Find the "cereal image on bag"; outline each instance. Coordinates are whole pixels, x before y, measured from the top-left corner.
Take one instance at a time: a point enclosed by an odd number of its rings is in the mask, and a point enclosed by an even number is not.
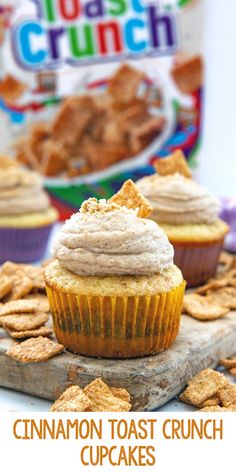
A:
[[[114,77],[110,79],[107,92],[101,94],[85,95],[71,97],[65,100],[52,123],[44,124],[40,133],[37,127],[33,126],[28,137],[18,142],[16,146],[16,156],[20,162],[35,168],[43,174],[49,176],[57,175],[63,172],[73,172],[78,175],[104,169],[110,165],[128,158],[139,152],[153,140],[165,128],[165,118],[153,115],[148,100],[144,97],[140,99],[137,95],[138,89],[144,79],[144,73],[124,63],[117,71]],[[119,142],[116,141],[119,135]]]

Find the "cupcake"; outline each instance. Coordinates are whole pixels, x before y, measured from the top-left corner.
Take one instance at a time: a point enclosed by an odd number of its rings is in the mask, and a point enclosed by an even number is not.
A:
[[[45,270],[45,282],[53,319],[55,333],[58,341],[72,352],[94,357],[117,358],[130,358],[155,354],[168,348],[174,341],[178,333],[185,285],[181,272],[173,263],[173,249],[163,231],[152,221],[141,216],[146,216],[145,209],[149,209],[133,182],[127,181],[119,193],[111,201],[91,199],[83,203],[79,212],[75,214],[66,222],[57,235],[53,243],[53,255],[55,260],[49,264]],[[123,205],[124,200],[129,208]]]
[[[175,248],[174,262],[180,268],[189,287],[197,286],[204,283],[215,274],[219,257],[228,229],[227,224],[218,217],[220,206],[219,201],[206,189],[193,180],[184,156],[180,150],[172,155],[156,162],[157,173],[139,180],[137,186],[148,200],[153,208],[150,218],[159,224]]]
[[[43,257],[51,230],[58,216],[57,211],[51,207],[48,197],[42,186],[42,181],[39,175],[35,173],[13,165],[1,165],[0,159],[0,262],[2,263],[8,260],[16,262],[30,262],[39,260]]]

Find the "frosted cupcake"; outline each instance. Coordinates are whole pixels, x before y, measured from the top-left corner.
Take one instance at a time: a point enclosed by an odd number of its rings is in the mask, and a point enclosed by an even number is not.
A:
[[[27,171],[17,166],[9,166],[0,168],[0,261],[1,263],[7,260],[18,262],[29,262],[36,261],[42,258],[45,251],[49,236],[53,225],[57,219],[58,215],[56,210],[50,206],[50,203],[47,195],[42,188],[42,181],[39,175],[33,172]]]
[[[228,227],[218,216],[220,208],[219,201],[206,189],[193,180],[189,169],[182,153],[178,151],[174,155],[159,161],[156,167],[159,173],[143,178],[136,183],[138,187],[151,204],[153,208],[150,218],[159,224],[166,234],[174,247],[175,253],[174,259],[175,263],[181,270],[188,286],[196,286],[203,283],[215,274],[219,257]]]
[[[111,201],[89,199],[82,206],[79,212],[73,215],[65,224],[56,237],[53,246],[53,255],[56,259],[45,269],[45,281],[57,339],[71,351],[85,355],[99,357],[125,358],[143,356],[157,353],[167,348],[172,344],[178,333],[185,285],[181,272],[173,263],[173,249],[163,231],[152,221],[139,216],[143,211],[143,205],[132,209],[120,205]],[[132,206],[131,199],[127,197],[127,205]]]

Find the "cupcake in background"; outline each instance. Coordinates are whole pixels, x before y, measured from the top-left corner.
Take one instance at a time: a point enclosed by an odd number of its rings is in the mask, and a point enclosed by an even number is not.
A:
[[[50,202],[46,193],[43,189],[43,184],[40,176],[34,172],[22,169],[11,159],[4,156],[0,156],[0,263],[10,260],[16,262],[31,262],[39,260],[43,257],[53,225],[56,221],[58,217],[57,210],[50,206]]]
[[[236,253],[236,197],[227,197],[221,199],[221,206],[220,217],[229,225],[230,229],[230,230],[225,239],[224,248],[229,251],[232,252]]]
[[[137,186],[148,200],[153,208],[150,218],[159,224],[164,231],[173,245],[175,253],[174,260],[176,265],[180,268],[189,287],[197,286],[204,283],[216,273],[219,256],[223,246],[225,237],[229,229],[227,224],[219,218],[220,203],[210,192],[192,179],[192,175],[182,151],[179,150],[167,158],[156,161],[155,166],[157,173],[139,180]]]
[[[118,358],[130,358],[155,354],[169,347],[176,338],[179,328],[185,284],[181,272],[173,263],[173,249],[163,231],[152,221],[145,218],[150,214],[151,208],[132,181],[127,181],[116,195],[108,201],[91,198],[83,203],[80,210],[69,219],[58,233],[53,244],[53,255],[56,260],[49,264],[45,270],[45,279],[48,297],[53,318],[54,330],[58,341],[71,351],[93,357]]]

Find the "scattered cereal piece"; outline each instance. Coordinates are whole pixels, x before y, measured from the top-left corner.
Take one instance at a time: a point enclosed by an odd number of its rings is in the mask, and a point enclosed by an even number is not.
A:
[[[224,407],[235,406],[236,408],[236,385],[232,384],[230,384],[223,388],[218,391],[218,396],[223,406]]]
[[[213,279],[204,285],[196,289],[195,293],[203,295],[207,294],[213,291],[214,290],[225,287],[228,285],[228,278],[226,277],[218,279]]]
[[[127,180],[123,185],[119,192],[112,197],[109,201],[110,202],[132,209],[138,209],[138,216],[141,218],[148,218],[152,211],[152,207],[137,187],[132,180]]]
[[[131,407],[129,392],[122,388],[109,387],[100,379],[96,379],[82,390],[79,386],[72,386],[66,389],[64,393],[60,397],[52,406],[50,411],[64,412],[68,411],[72,412],[81,411],[91,411],[95,412],[102,411],[129,411]]]
[[[31,292],[31,290],[36,291],[45,291],[45,284],[43,274],[44,266],[35,266],[28,264],[19,264],[8,261],[2,265],[2,273],[8,276],[12,283],[13,287],[13,291],[12,296],[21,298]],[[22,284],[23,287],[19,288]],[[16,292],[14,295],[14,291]]]
[[[13,288],[9,295],[7,300],[9,301],[18,300],[22,298],[26,295],[31,291],[33,287],[33,283],[28,277],[23,274],[22,275],[18,274],[16,279],[15,280]]]
[[[18,314],[14,315],[14,314],[6,316],[2,318],[2,322],[3,328],[8,328],[15,331],[23,331],[38,328],[43,325],[48,321],[48,315],[45,313],[35,312],[37,313],[29,314]]]
[[[37,307],[38,311],[47,313],[50,312],[50,308],[49,303],[47,296],[41,293],[31,293],[33,294],[29,294],[23,298],[26,300],[34,300],[38,303]]]
[[[236,356],[233,357],[225,359],[221,359],[219,362],[219,364],[224,366],[227,370],[228,369],[236,368]]]
[[[196,319],[203,321],[208,321],[217,319],[222,317],[226,315],[229,311],[227,307],[219,305],[220,304],[213,303],[206,297],[193,293],[194,294],[189,294],[184,296],[183,313],[187,312],[186,313]]]
[[[201,406],[203,408],[211,406],[215,406],[220,405],[220,400],[218,396],[216,395],[213,396],[209,398],[210,399],[205,400]]]
[[[192,176],[190,169],[186,161],[186,159],[182,151],[179,149],[172,154],[167,157],[159,159],[154,162],[154,166],[156,170],[161,176],[170,175],[177,173],[181,174],[187,178],[191,178]]]
[[[84,392],[89,398],[91,401],[91,411],[95,412],[104,411],[118,411],[116,412],[128,411],[132,408],[130,403],[119,398],[114,396],[109,388],[101,379],[97,379],[85,387]]]
[[[90,409],[92,404],[90,400],[84,393],[82,389],[78,386],[71,386],[65,390],[56,402],[52,406],[50,410],[52,412],[80,412],[91,411]]]
[[[32,313],[36,312],[38,308],[38,304],[37,300],[27,300],[23,299],[21,300],[11,301],[4,304],[4,305],[0,306],[0,317],[6,316],[11,314]]]
[[[49,358],[61,353],[64,349],[64,346],[52,341],[45,337],[40,337],[35,338],[31,338],[9,349],[6,353],[7,356],[12,358],[18,361],[27,363],[34,362],[43,362],[48,360]]]
[[[36,267],[38,266],[34,266],[27,264],[20,264],[20,266],[24,272],[29,278],[33,283],[32,291],[33,290],[45,291],[45,284],[43,274],[43,270],[44,270],[42,266]]]
[[[12,287],[12,283],[9,277],[5,275],[0,275],[0,299],[2,299],[11,291]]]
[[[19,268],[19,265],[10,261],[8,261],[4,263],[1,268],[2,273],[3,273],[9,276],[14,275]]]
[[[122,400],[127,402],[130,403],[130,399],[131,400],[129,392],[126,389],[122,388],[110,387],[110,390],[112,394],[116,397],[121,399]]]
[[[2,273],[8,275],[12,283],[12,289],[8,295],[6,301],[17,300],[22,298],[26,295],[31,291],[33,287],[33,283],[29,277],[25,273],[17,264],[10,262],[6,262],[2,267]]]
[[[231,277],[234,277],[235,279],[236,275],[236,267],[234,267],[230,269],[226,274]],[[234,259],[235,261],[235,258]]]
[[[234,256],[225,251],[222,251],[219,258],[219,264],[223,265],[225,271],[229,270],[232,267],[234,259]]]
[[[17,339],[23,339],[37,337],[41,336],[46,337],[50,336],[53,334],[53,330],[52,329],[45,326],[41,326],[41,327],[33,329],[21,331],[14,331],[10,329],[5,330],[7,331],[7,332],[12,338]]]
[[[232,376],[236,376],[236,367],[231,369],[230,368],[229,372]]]
[[[212,397],[222,388],[228,384],[228,381],[223,374],[222,374],[209,368],[202,371],[188,381],[188,386],[180,396],[179,399],[184,402],[192,405],[197,407],[202,405],[206,400]]]
[[[233,270],[234,269],[235,271],[236,267],[236,255],[233,255],[232,262],[231,263],[231,267],[229,267]]]
[[[50,263],[54,261],[54,259],[52,258],[48,258],[50,259],[47,259],[43,261],[41,266],[43,269],[47,267]]]
[[[207,296],[208,300],[214,304],[218,303],[223,306],[227,307],[229,309],[236,309],[236,288],[232,287],[226,287],[213,291],[215,292],[212,292]]]
[[[226,409],[221,407],[222,406],[217,405],[213,406],[207,406],[200,409],[199,412],[217,412],[226,411]]]
[[[199,412],[230,412],[234,412],[236,411],[236,407],[227,407],[229,408],[218,406],[208,406],[210,407],[206,407],[199,410]]]

